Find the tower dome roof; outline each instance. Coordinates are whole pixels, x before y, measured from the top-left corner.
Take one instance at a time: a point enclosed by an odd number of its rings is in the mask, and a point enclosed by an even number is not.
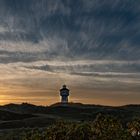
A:
[[[60,91],[64,90],[68,90],[69,92],[69,90],[65,84],[64,84],[60,90]]]
[[[66,85],[64,83],[63,88],[66,88]]]

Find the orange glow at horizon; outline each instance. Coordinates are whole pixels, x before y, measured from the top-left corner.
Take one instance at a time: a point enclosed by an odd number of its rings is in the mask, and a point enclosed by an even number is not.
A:
[[[25,90],[15,90],[11,91],[6,89],[2,90],[0,90],[1,95],[0,96],[0,105],[3,105],[11,103],[15,103],[20,104],[24,102],[33,104],[38,105],[50,105],[55,103],[60,102],[59,89],[50,93],[45,90],[42,93],[41,91],[29,90],[28,91],[24,89]],[[107,105],[112,106],[118,106],[123,105],[130,104],[130,100],[125,99],[125,97],[128,95],[123,95],[121,101],[120,99],[121,93],[115,92],[117,93],[102,93],[98,91],[94,91],[92,92],[87,90],[87,92],[86,94],[86,90],[80,90],[70,89],[70,93],[69,102],[81,103],[88,104]],[[132,104],[139,104],[139,100],[135,98],[134,98],[131,103]],[[79,96],[79,94],[76,94],[80,92],[81,96]],[[89,94],[93,94],[92,96]],[[132,99],[131,96],[130,98]]]
[[[4,67],[0,67],[0,73],[3,77],[0,77],[0,105],[11,103],[20,103],[25,102],[32,103],[38,105],[48,105],[53,104],[60,101],[59,90],[64,82],[70,90],[70,94],[69,101],[72,102],[79,102],[89,104],[93,104],[110,105],[115,106],[127,104],[140,104],[139,85],[139,78],[137,75],[133,78],[129,77],[120,77],[112,76],[107,77],[103,75],[87,76],[74,75],[63,73],[56,73],[46,72],[39,70],[33,70],[27,69],[22,67],[23,64],[17,63],[19,64],[8,64]],[[15,69],[16,66],[16,71]]]

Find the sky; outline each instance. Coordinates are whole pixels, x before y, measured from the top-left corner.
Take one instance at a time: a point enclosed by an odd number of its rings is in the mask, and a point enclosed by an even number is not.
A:
[[[69,102],[79,102],[89,104],[97,104],[118,106],[128,104],[140,104],[140,0],[59,0],[0,0],[0,104],[29,102],[38,105],[49,105],[60,101],[59,90],[63,84],[66,84],[70,90]]]

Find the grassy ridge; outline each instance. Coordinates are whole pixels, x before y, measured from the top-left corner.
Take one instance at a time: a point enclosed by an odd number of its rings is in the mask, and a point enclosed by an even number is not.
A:
[[[106,115],[110,115],[115,117],[120,120],[123,125],[130,121],[140,117],[140,105],[130,105],[118,107],[103,106],[97,105],[87,105],[76,103],[70,103],[66,105],[63,105],[59,103],[49,106],[37,106],[30,104],[24,103],[22,104],[9,104],[4,106],[0,106],[0,129],[6,129],[28,127],[46,127],[59,120],[78,121],[93,121],[99,113]]]

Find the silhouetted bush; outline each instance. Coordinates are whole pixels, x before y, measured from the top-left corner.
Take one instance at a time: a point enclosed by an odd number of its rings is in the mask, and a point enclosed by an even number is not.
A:
[[[131,122],[128,123],[128,129],[123,127],[119,120],[111,116],[99,114],[94,121],[72,122],[60,121],[46,128],[21,130],[21,132],[15,132],[7,134],[6,137],[1,137],[0,140],[135,140],[133,139],[137,140],[140,138],[137,134],[137,136],[132,136],[131,133],[132,128],[135,129],[137,129],[137,133],[140,129],[140,122],[139,120],[135,120]]]

